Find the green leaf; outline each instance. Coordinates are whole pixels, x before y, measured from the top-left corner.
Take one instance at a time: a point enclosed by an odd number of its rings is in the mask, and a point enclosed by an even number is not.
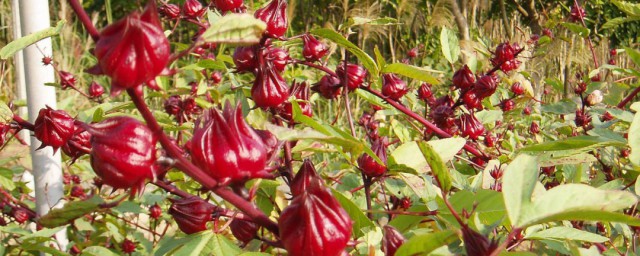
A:
[[[9,43],[0,49],[0,59],[5,60],[13,56],[17,52],[45,38],[54,36],[59,34],[65,22],[64,20],[60,20],[56,25],[56,27],[52,27],[38,31],[15,40]]]
[[[440,84],[438,80],[429,73],[436,72],[440,73],[439,71],[431,70],[426,69],[402,63],[394,63],[385,66],[382,70],[383,73],[394,73],[425,82],[435,85]]]
[[[337,32],[331,29],[325,28],[319,28],[321,29],[316,29],[310,32],[312,34],[329,40],[345,48],[357,57],[362,63],[364,67],[368,70],[370,75],[375,77],[379,73],[379,69],[372,57],[359,48]]]
[[[56,233],[67,227],[57,227],[52,229],[46,228],[43,229],[31,234],[23,236],[18,239],[19,242],[24,242],[32,239],[39,238],[45,238],[49,239],[50,238]]]
[[[617,18],[610,19],[604,24],[602,25],[602,29],[610,29],[615,28],[620,25],[627,22],[631,22],[640,20],[640,17],[615,17]]]
[[[537,181],[537,177],[539,172],[538,161],[537,157],[524,154],[520,154],[510,163],[504,172],[502,179],[502,190],[505,206],[510,220],[512,224],[516,225],[522,222],[521,220],[526,209],[531,203],[531,198]]]
[[[387,65],[386,61],[380,52],[378,47],[377,44],[374,48],[374,54],[376,61],[377,65],[381,67],[385,67]],[[360,89],[359,91],[361,91]]]
[[[230,13],[218,19],[201,35],[201,39],[205,42],[210,43],[223,43],[233,45],[250,45],[258,43],[262,37],[262,35],[266,28],[266,23],[256,18],[249,14],[240,14]]]
[[[452,182],[452,178],[445,163],[442,160],[440,156],[435,150],[434,148],[424,141],[418,142],[418,146],[420,150],[430,167],[432,171],[440,186],[443,190],[448,192],[451,188]]]
[[[388,17],[376,18],[374,19],[362,17],[353,16],[355,17],[350,17],[344,25],[344,28],[362,25],[376,25],[381,26],[398,24],[398,23],[397,19],[392,18]]]
[[[224,236],[220,234],[215,234],[211,239],[207,246],[211,251],[211,255],[220,256],[236,255],[240,254],[242,250],[235,243]],[[188,255],[194,255],[193,253]]]
[[[13,119],[13,113],[12,111],[5,102],[0,100],[0,123],[10,123]]]
[[[636,3],[630,3],[625,1],[613,0],[612,3],[616,5],[620,10],[630,16],[635,17],[640,17],[640,4]]]
[[[388,166],[390,170],[409,168],[413,170],[417,173],[424,173],[428,164],[426,160],[422,155],[417,143],[418,142],[408,142],[399,146],[392,152],[388,161]],[[462,138],[448,138],[446,139],[440,139],[427,142],[439,155],[443,162],[451,161],[458,152],[464,147],[466,140]]]
[[[640,52],[634,49],[626,47],[624,47],[625,51],[632,61],[638,66],[640,66]]]
[[[555,114],[567,114],[574,113],[577,106],[576,103],[570,100],[563,100],[558,102],[550,104],[546,104],[541,106],[541,110],[544,112],[549,112]]]
[[[590,30],[587,28],[575,23],[563,22],[561,25],[573,32],[579,35],[584,38],[585,38],[590,34]]]
[[[525,239],[542,240],[571,240],[588,242],[597,243],[602,243],[610,240],[607,237],[581,230],[570,227],[559,226],[561,227],[554,227],[547,229],[535,232],[531,234],[526,236]]]
[[[371,228],[375,227],[374,223],[370,220],[368,218],[365,214],[362,209],[361,209],[354,203],[349,199],[345,197],[342,193],[336,190],[332,189],[332,192],[334,196],[349,215],[353,223],[353,233],[355,237],[360,237],[364,234],[362,230],[366,227],[371,227]]]
[[[550,141],[525,147],[521,149],[521,151],[528,152],[553,151],[571,150],[582,151],[587,151],[591,150],[595,148],[600,148],[610,146],[625,146],[624,142],[605,137],[597,136],[577,136],[575,137],[571,137],[561,140],[554,141]]]
[[[15,185],[13,181],[13,171],[10,169],[2,167],[0,167],[0,188],[2,188],[8,191],[13,191],[11,190],[15,189]]]
[[[422,255],[426,255],[438,248],[453,242],[457,240],[457,233],[452,230],[444,230],[446,231],[441,231],[427,234],[419,235],[413,237],[407,241],[397,250],[395,255],[398,256]]]
[[[77,218],[84,216],[84,215],[95,211],[99,209],[99,205],[104,202],[99,196],[94,196],[91,198],[86,200],[80,201],[75,201],[65,204],[63,208],[55,209],[52,210],[48,213],[40,218],[39,217],[38,223],[44,227],[51,228],[61,226],[69,223]]]
[[[443,53],[445,57],[451,64],[455,63],[458,59],[460,54],[460,50],[459,41],[457,36],[455,32],[444,27],[443,27],[441,31],[440,37],[440,41]]]
[[[89,246],[91,247],[84,248],[81,255],[84,256],[115,256],[119,254],[117,254],[107,248],[100,246]]]
[[[636,111],[636,113],[631,124],[629,128],[628,135],[628,144],[631,150],[631,154],[629,155],[629,159],[634,166],[640,167],[640,103],[636,103],[632,104],[631,108]]]

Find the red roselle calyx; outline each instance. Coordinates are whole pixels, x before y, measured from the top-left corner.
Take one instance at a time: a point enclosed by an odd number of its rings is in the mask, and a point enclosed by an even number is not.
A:
[[[472,109],[481,109],[482,107],[482,103],[481,98],[479,98],[473,90],[471,90],[466,92],[463,96],[463,101],[466,107],[471,110]]]
[[[406,84],[404,81],[394,74],[389,73],[383,75],[383,79],[382,94],[385,96],[397,101],[398,100],[407,93],[408,89]]]
[[[192,140],[192,161],[220,183],[237,182],[243,182],[249,179],[269,177],[269,173],[265,170],[267,158],[267,148],[259,135],[244,121],[241,109],[238,104],[234,109],[228,101],[222,114],[216,109],[212,109],[205,112],[202,118],[197,121]]]
[[[69,72],[63,71],[59,71],[58,74],[60,78],[60,84],[62,89],[75,88],[76,81],[77,81],[75,77]]]
[[[319,93],[323,97],[327,99],[335,99],[340,95],[341,91],[341,81],[337,78],[330,75],[326,75],[321,78],[319,82],[314,85],[311,89],[312,90]]]
[[[380,137],[372,142],[371,150],[381,159],[382,164],[379,163],[368,154],[364,153],[359,157],[357,161],[359,166],[363,173],[370,177],[377,177],[383,175],[387,170],[386,166],[387,160],[387,144],[388,142],[386,137]]]
[[[496,91],[497,87],[497,78],[491,75],[484,75],[477,80],[472,91],[480,98],[485,98],[490,96]]]
[[[347,64],[346,72],[347,82],[347,86],[350,92],[358,88],[362,85],[367,74],[367,71],[361,66],[354,64]],[[343,63],[337,67],[336,71],[337,77],[341,80],[345,78],[345,72],[344,63]]]
[[[153,219],[158,219],[160,218],[162,214],[162,210],[160,206],[157,204],[155,204],[149,208],[149,216]]]
[[[515,95],[520,95],[524,94],[525,90],[524,86],[518,82],[517,82],[513,84],[512,85],[510,89]]]
[[[468,255],[491,255],[498,247],[498,243],[495,241],[491,241],[486,237],[474,230],[465,225],[462,229],[462,234],[464,245],[465,250]]]
[[[302,114],[311,117],[313,113],[309,99],[309,87],[306,81],[300,83],[294,82],[290,89],[289,94],[295,96],[297,104],[298,104],[302,112]],[[280,112],[281,116],[288,120],[293,120],[293,107],[291,102],[286,102],[283,104],[283,108]]]
[[[243,1],[241,0],[215,0],[211,2],[213,2],[215,7],[223,14],[228,11],[232,11],[243,6]]]
[[[118,95],[123,89],[133,88],[141,89],[141,84],[146,83],[150,88],[159,89],[154,78],[163,71],[169,60],[170,47],[161,25],[155,5],[155,1],[149,1],[143,13],[134,12],[122,19],[106,27],[101,31],[99,39],[96,43],[95,54],[98,60],[98,65],[91,69],[92,73],[99,74],[105,74],[112,79],[111,95]]]
[[[174,4],[163,4],[158,10],[160,14],[161,15],[169,19],[175,19],[179,17],[180,15],[181,10],[179,6]]]
[[[287,4],[285,0],[273,0],[263,8],[257,10],[254,15],[257,18],[265,22],[267,25],[266,31],[264,32],[266,36],[274,38],[278,38],[283,37],[288,27],[288,22],[286,14]]]
[[[574,4],[571,8],[570,13],[570,20],[574,22],[580,22],[585,16],[585,11],[582,7],[575,5]]]
[[[381,246],[382,250],[385,254],[385,256],[394,256],[397,250],[406,240],[402,234],[395,228],[389,225],[385,225],[383,229],[384,233]]]
[[[320,59],[325,56],[329,49],[326,44],[322,43],[313,36],[309,34],[305,34],[302,38],[303,39],[304,45],[302,53],[304,58],[308,61],[316,61]]]
[[[178,199],[171,199],[172,204],[167,212],[173,217],[181,231],[187,234],[191,234],[206,230],[207,229],[206,224],[213,219],[212,213],[217,209],[214,205],[210,204],[198,197],[194,196],[188,198]]]
[[[98,98],[102,96],[104,92],[104,87],[103,87],[99,84],[97,82],[93,81],[90,86],[88,90],[88,93],[90,97],[94,98]]]
[[[490,59],[490,60],[494,66],[499,66],[501,70],[505,73],[518,68],[520,61],[516,60],[517,55],[521,49],[516,42],[513,46],[508,42],[502,43],[497,46],[494,53],[494,57]]]
[[[337,256],[342,254],[351,236],[352,222],[347,213],[333,196],[329,190],[323,186],[321,180],[315,179],[303,193],[293,199],[290,205],[285,208],[281,214],[278,222],[281,240],[289,255],[296,256],[304,255],[307,256]]]
[[[62,147],[62,151],[73,160],[74,163],[76,159],[85,154],[91,151],[91,143],[90,141],[91,137],[90,133],[86,131],[82,128],[76,125],[75,131],[71,137]]]
[[[515,102],[511,99],[505,99],[501,101],[500,106],[503,112],[505,112],[513,110],[515,107]]]
[[[540,128],[537,122],[532,122],[530,126],[529,131],[532,134],[538,134],[540,132]]]
[[[410,51],[407,52],[407,57],[412,58],[413,58],[417,57],[418,53],[418,51],[419,51],[417,47],[412,48]]]
[[[309,186],[312,181],[319,178],[319,177],[313,164],[310,159],[305,159],[302,165],[291,182],[290,185],[291,192],[294,197],[298,196],[305,192]]]
[[[198,0],[186,0],[183,6],[183,11],[186,17],[196,19],[203,15],[206,10]]]
[[[432,90],[431,89],[431,85],[426,83],[422,83],[418,90],[418,98],[424,101],[429,101],[433,96]]]
[[[275,153],[279,142],[276,136],[272,133],[267,130],[264,130],[254,129],[255,131],[262,140],[264,143],[267,150],[267,159],[271,158],[272,154]]]
[[[156,151],[155,149],[157,138],[151,130],[145,125],[133,118],[129,117],[120,116],[109,118],[96,124],[82,126],[91,134],[91,165],[96,174],[101,178],[104,183],[111,186],[116,189],[122,188],[125,189],[132,188],[132,194],[144,187],[145,182],[149,179],[154,180],[157,172],[156,157]]]
[[[462,136],[467,137],[473,140],[477,140],[485,131],[483,124],[476,118],[474,114],[463,114],[460,118],[460,127],[462,134]]]
[[[284,49],[282,48],[269,46],[266,50],[266,60],[270,62],[277,71],[280,72],[284,71],[284,70],[290,59],[288,52]]]
[[[74,119],[62,110],[54,110],[47,105],[45,108],[41,109],[34,123],[34,136],[43,143],[38,149],[41,149],[47,146],[51,146],[55,152],[66,143],[73,135],[75,130]]]
[[[475,76],[472,71],[471,71],[467,65],[464,65],[463,67],[455,72],[453,76],[452,82],[454,87],[462,90],[467,89],[473,86],[475,82]]]
[[[259,228],[254,222],[237,219],[234,219],[230,225],[230,228],[233,235],[235,237],[240,241],[246,244],[251,241],[255,237],[257,232]]]
[[[286,82],[284,79],[274,68],[267,66],[258,69],[254,83],[251,89],[251,93],[252,99],[258,107],[262,108],[277,107],[286,101],[289,96],[289,90]]]
[[[252,47],[237,47],[234,52],[233,57],[234,64],[236,65],[236,70],[239,72],[254,72],[258,65],[258,62],[256,56],[256,50]]]
[[[122,251],[123,253],[130,254],[134,252],[135,252],[137,245],[138,244],[132,241],[133,240],[125,239],[121,245]]]

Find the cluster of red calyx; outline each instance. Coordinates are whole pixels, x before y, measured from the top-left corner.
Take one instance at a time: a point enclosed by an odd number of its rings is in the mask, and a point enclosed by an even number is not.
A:
[[[462,136],[467,137],[473,140],[477,140],[481,135],[485,133],[485,129],[482,123],[477,119],[473,113],[471,114],[462,114],[459,121],[460,125],[460,128]]]
[[[388,74],[384,74],[382,78],[383,81],[382,92],[383,95],[397,101],[408,92],[407,84],[397,76],[394,74],[390,73]]]
[[[45,108],[41,109],[34,123],[34,134],[36,138],[42,142],[42,144],[39,149],[49,146],[53,147],[54,152],[65,145],[73,136],[75,131],[74,119],[62,110],[54,110],[48,106]]]
[[[506,73],[512,70],[517,69],[521,62],[516,59],[517,55],[520,53],[521,49],[516,42],[513,46],[508,42],[502,43],[497,46],[494,53],[494,57],[490,59],[491,63],[496,67],[499,67],[502,71]]]
[[[267,157],[269,149],[258,133],[244,121],[241,109],[239,105],[234,108],[227,101],[222,114],[216,109],[211,109],[205,112],[201,119],[197,120],[191,144],[191,155],[193,163],[204,170],[214,179],[223,184],[228,183],[241,183],[254,178],[266,178],[272,176],[266,169]]]
[[[571,8],[570,13],[570,21],[575,22],[581,22],[582,19],[586,16],[584,8],[581,7],[577,5],[573,5]]]
[[[310,89],[309,85],[305,82],[296,82],[294,81],[292,87],[291,85],[289,95],[296,97],[296,102],[300,108],[303,115],[310,117],[313,115],[312,105],[309,102],[309,95]],[[292,121],[293,119],[293,104],[290,102],[285,102],[279,110],[280,115],[286,119]]]
[[[147,180],[151,180],[155,179],[157,171],[156,158],[156,149],[157,137],[148,127],[136,119],[129,117],[120,116],[106,119],[99,123],[83,126],[91,135],[91,151],[90,155],[91,165],[95,173],[101,178],[103,183],[111,186],[116,189],[127,189],[131,188],[133,193],[142,189]]]
[[[213,214],[216,209],[214,205],[210,204],[199,197],[194,196],[180,199],[171,199],[172,203],[168,211],[168,212],[175,220],[180,230],[187,234],[191,234],[206,230],[207,229],[206,224],[213,219]]]
[[[143,83],[154,89],[159,89],[154,77],[161,74],[168,63],[170,54],[170,46],[162,28],[154,1],[149,1],[143,13],[134,12],[104,28],[100,33],[94,52],[98,62],[96,66],[90,69],[90,73],[97,74],[105,74],[111,78],[111,94],[116,95],[125,89],[133,88],[140,90]]]
[[[585,127],[583,128],[588,129],[589,125],[591,124],[592,118],[591,116],[586,113],[581,109],[577,109],[575,113],[575,122],[576,126],[581,127]]]
[[[317,175],[313,166],[309,160],[305,160],[304,164],[293,180],[291,186],[294,197],[290,203],[282,212],[278,221],[281,241],[288,253],[293,256],[303,255],[312,256],[336,256],[345,254],[345,248],[351,236],[352,222],[347,213],[333,196],[330,190],[324,186],[322,181]]]
[[[372,139],[371,146],[372,151],[376,154],[376,156],[380,159],[381,163],[378,163],[373,157],[366,153],[364,153],[357,159],[358,165],[361,171],[368,177],[378,177],[383,175],[386,173],[387,169],[386,165],[387,161],[387,153],[388,141],[386,137],[377,137],[379,138]]]
[[[191,120],[195,116],[202,114],[202,108],[196,104],[194,97],[189,97],[183,100],[179,95],[173,95],[165,100],[164,105],[165,112],[170,115],[175,116],[177,120],[181,122]]]

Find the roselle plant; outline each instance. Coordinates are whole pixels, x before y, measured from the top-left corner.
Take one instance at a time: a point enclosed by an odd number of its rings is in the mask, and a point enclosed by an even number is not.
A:
[[[596,21],[591,10],[577,1],[549,12],[553,21],[533,33],[490,40],[479,30],[473,54],[459,43],[457,34],[445,26],[429,37],[440,41],[401,42],[403,51],[357,43],[370,27],[389,29],[403,22],[392,18],[343,17],[341,25],[300,29],[293,4],[283,0],[249,2],[236,0],[147,2],[141,7],[97,29],[77,0],[67,0],[90,42],[83,72],[69,69],[55,56],[43,56],[42,62],[55,68],[58,88],[66,95],[87,99],[84,105],[42,109],[33,124],[17,114],[15,104],[0,104],[0,141],[3,151],[19,145],[18,131],[27,130],[43,144],[65,154],[64,181],[66,206],[37,216],[27,186],[16,177],[24,168],[9,168],[15,159],[0,160],[0,251],[12,254],[45,252],[55,254],[141,254],[240,255],[247,253],[290,255],[500,255],[504,253],[637,255],[638,201],[640,154],[640,106],[634,102],[640,89],[626,90],[638,81],[640,52],[630,48],[604,49],[610,64],[601,66],[588,23]],[[569,67],[563,81],[536,69],[554,48],[578,42],[589,46],[593,64]],[[66,227],[70,242],[68,248],[49,247],[53,233]],[[40,230],[34,233],[25,228],[31,222]],[[616,2],[623,10],[633,4]],[[24,48],[27,42],[19,38],[16,42]]]

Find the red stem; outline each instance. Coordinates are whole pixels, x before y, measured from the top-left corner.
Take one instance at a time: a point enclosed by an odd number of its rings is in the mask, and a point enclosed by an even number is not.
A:
[[[619,108],[624,108],[628,102],[629,103],[640,91],[640,87],[638,87],[635,89],[626,97],[616,106]]]
[[[14,114],[13,119],[20,127],[28,130],[33,131],[35,128],[34,124],[31,123],[23,119],[19,116],[16,114]]]
[[[69,3],[79,19],[87,31],[96,43],[99,39],[99,33],[98,31],[91,21],[88,15],[81,5],[78,0],[68,0]]]

